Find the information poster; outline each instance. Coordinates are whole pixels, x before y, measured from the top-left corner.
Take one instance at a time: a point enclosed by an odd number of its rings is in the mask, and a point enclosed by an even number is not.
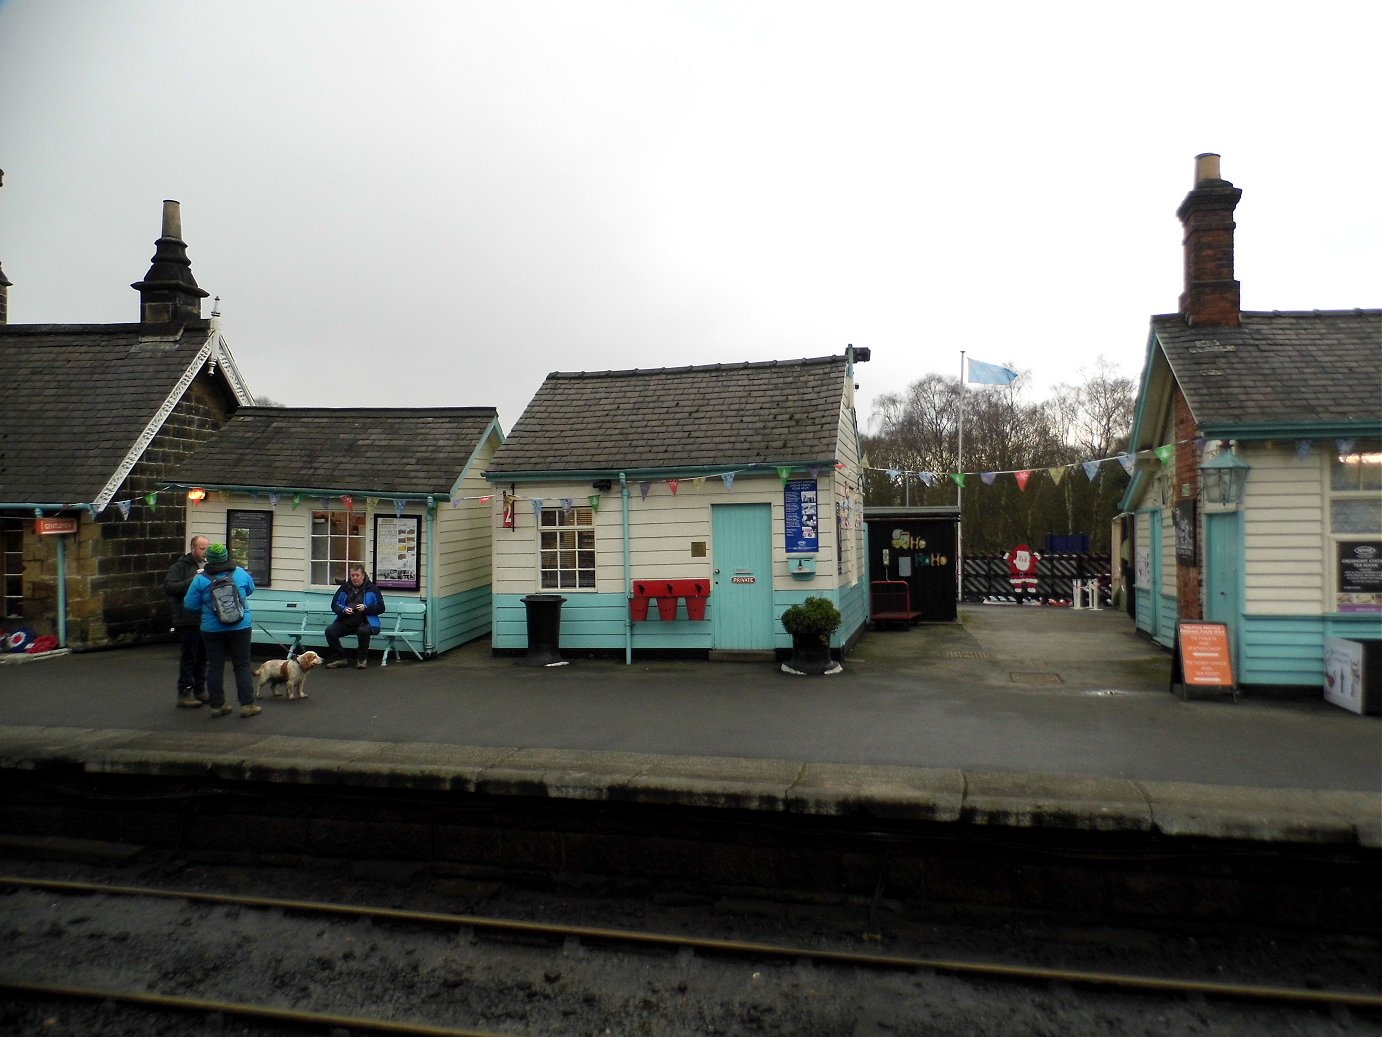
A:
[[[1337,610],[1341,612],[1371,612],[1382,613],[1382,541],[1352,542],[1338,543],[1337,574]]]
[[[226,543],[235,562],[251,574],[257,587],[267,587],[272,585],[271,567],[273,512],[266,510],[242,510],[232,509],[227,511]]]
[[[1183,565],[1194,566],[1197,560],[1196,555],[1197,528],[1196,523],[1196,503],[1193,499],[1176,502],[1173,514],[1177,563]]]
[[[784,488],[785,541],[787,553],[819,552],[819,509],[817,480],[812,479],[786,481]]]
[[[374,542],[375,584],[382,589],[418,590],[420,585],[419,562],[421,516],[404,516],[398,517],[375,515]]]

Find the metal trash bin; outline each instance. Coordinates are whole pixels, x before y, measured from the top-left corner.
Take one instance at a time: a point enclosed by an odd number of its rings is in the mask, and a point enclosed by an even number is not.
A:
[[[559,641],[561,606],[566,599],[558,594],[530,594],[522,599],[526,609],[528,647],[526,657],[521,661],[524,666],[547,666],[565,663],[560,654]]]

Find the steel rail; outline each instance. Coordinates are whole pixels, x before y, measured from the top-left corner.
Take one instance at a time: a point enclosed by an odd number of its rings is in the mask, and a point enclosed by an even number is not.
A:
[[[1183,979],[1047,967],[991,963],[971,960],[908,957],[673,934],[664,934],[581,925],[544,923],[480,916],[334,904],[311,901],[124,886],[0,875],[0,886],[14,886],[62,892],[135,896],[350,917],[468,928],[533,936],[565,937],[671,948],[684,947],[726,955],[776,958],[879,969],[920,970],[1007,980],[1054,982],[1149,992],[1189,994],[1244,1000],[1292,1003],[1302,1005],[1336,1005],[1368,1010],[1382,1010],[1382,994]]]
[[[510,1034],[468,1029],[460,1029],[421,1023],[412,1023],[272,1007],[252,1004],[110,989],[27,982],[0,977],[0,989],[30,996],[52,997],[62,1000],[87,1000],[120,1002],[148,1008],[194,1013],[218,1013],[259,1022],[287,1023],[296,1026],[316,1026],[411,1037],[514,1037]]]

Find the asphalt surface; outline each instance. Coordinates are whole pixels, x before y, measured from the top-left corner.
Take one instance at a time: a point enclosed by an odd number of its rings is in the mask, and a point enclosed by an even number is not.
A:
[[[725,802],[777,804],[811,784],[807,768],[833,796],[923,802],[933,818],[959,817],[987,794],[1002,805],[992,817],[1029,819],[1054,801],[1087,815],[1089,825],[1156,824],[1171,803],[1187,825],[1209,832],[1216,810],[1233,816],[1224,833],[1280,832],[1308,829],[1330,814],[1343,826],[1334,836],[1382,846],[1382,718],[1351,714],[1314,697],[1213,695],[1185,700],[1170,688],[1171,653],[1140,636],[1122,611],[975,605],[962,607],[958,623],[869,632],[849,653],[839,674],[807,677],[785,674],[772,661],[640,661],[570,658],[567,665],[539,667],[492,655],[483,641],[424,662],[407,658],[367,669],[316,670],[309,676],[307,701],[266,700],[259,717],[210,719],[209,709],[175,709],[176,651],[172,644],[33,658],[6,657],[0,668],[0,766],[33,766],[48,758],[130,762],[146,768],[204,766],[209,759],[277,769],[275,780],[316,780],[302,759],[330,760],[334,778],[363,759],[401,783],[448,768],[453,787],[477,788],[487,776],[528,771],[559,794],[587,798],[634,787]]]

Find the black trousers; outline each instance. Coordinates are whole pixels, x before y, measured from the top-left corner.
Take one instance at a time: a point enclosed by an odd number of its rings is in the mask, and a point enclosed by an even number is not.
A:
[[[328,653],[329,659],[339,658],[344,654],[340,639],[354,634],[357,638],[358,651],[356,659],[364,659],[368,652],[372,631],[368,620],[348,621],[337,619],[326,628],[325,635],[328,645]]]
[[[177,628],[181,639],[180,663],[177,687],[179,696],[204,693],[206,689],[207,661],[206,647],[200,629],[196,625]]]

